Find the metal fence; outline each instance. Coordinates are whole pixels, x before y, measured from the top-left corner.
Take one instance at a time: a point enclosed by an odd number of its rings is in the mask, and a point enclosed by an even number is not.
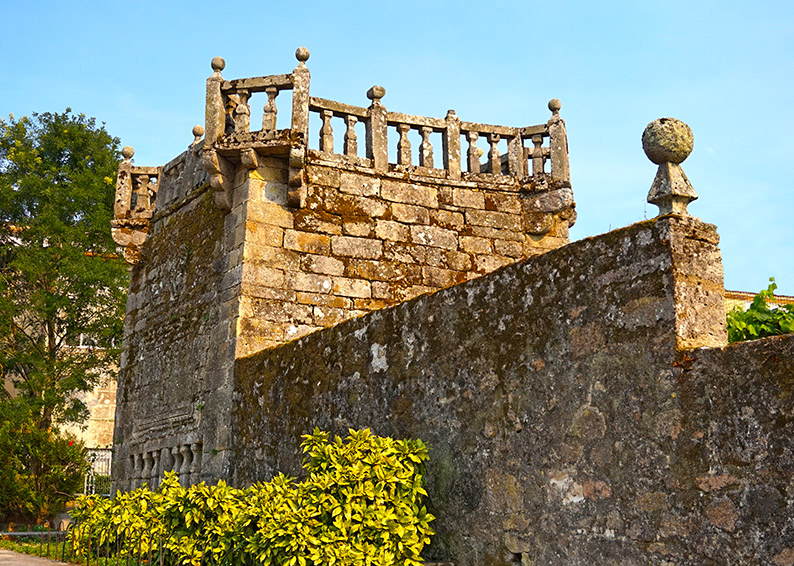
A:
[[[85,476],[83,493],[88,494],[94,494],[106,496],[110,496],[111,474],[112,449],[97,449],[88,449],[88,460],[91,465],[91,469]]]

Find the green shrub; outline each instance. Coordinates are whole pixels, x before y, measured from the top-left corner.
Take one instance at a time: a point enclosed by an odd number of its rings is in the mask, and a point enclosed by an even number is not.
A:
[[[769,305],[768,301],[774,302],[774,291],[777,287],[774,278],[770,278],[770,283],[767,289],[760,292],[753,300],[748,309],[744,310],[738,306],[728,313],[727,320],[729,342],[734,342],[790,333],[794,332],[794,305],[782,305],[772,309]]]
[[[429,525],[434,518],[422,504],[424,463],[427,459],[427,449],[420,440],[395,440],[370,434],[369,430],[351,431],[345,440],[317,430],[303,437],[305,479],[299,480],[280,474],[272,480],[243,489],[232,488],[222,481],[212,487],[203,483],[186,488],[180,487],[176,474],[167,473],[157,492],[144,487],[118,496],[112,501],[94,497],[81,497],[73,514],[77,524],[72,533],[72,541],[79,553],[86,554],[90,535],[92,547],[118,544],[124,556],[157,551],[161,544],[184,565],[198,565],[204,557],[218,563],[236,563],[249,555],[262,564],[293,566],[329,564],[362,565],[372,564],[409,566],[421,564],[420,554],[433,532]]]

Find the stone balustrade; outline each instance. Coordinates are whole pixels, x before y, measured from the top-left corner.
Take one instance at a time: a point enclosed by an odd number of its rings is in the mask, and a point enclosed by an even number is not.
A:
[[[119,164],[114,207],[114,218],[111,223],[111,230],[114,241],[122,247],[125,260],[131,263],[137,263],[140,258],[140,249],[147,236],[150,221],[154,212],[163,167],[143,167],[133,165],[131,161],[134,154],[134,149],[128,146],[122,149],[123,162]]]
[[[304,47],[295,51],[299,64],[290,74],[227,80],[220,75],[226,64],[220,56],[212,60],[213,75],[207,80],[206,143],[204,147],[204,164],[210,174],[216,202],[226,211],[232,207],[233,163],[242,163],[250,170],[257,168],[259,156],[288,151],[290,156],[289,205],[299,208],[305,205],[303,165],[309,152],[309,126],[312,113],[319,118],[318,149],[322,157],[383,172],[394,171],[457,180],[483,179],[483,175],[512,177],[525,186],[548,188],[570,187],[567,140],[564,122],[559,115],[560,102],[554,99],[548,103],[553,115],[547,123],[528,127],[509,127],[461,121],[452,109],[443,119],[387,111],[382,101],[386,91],[382,86],[374,86],[366,93],[371,102],[367,108],[309,96],[310,74],[306,64],[310,54]],[[278,130],[276,126],[277,108],[276,101],[281,91],[292,90],[292,112],[289,129]],[[262,129],[252,130],[250,95],[263,92],[268,95],[262,111]],[[367,134],[363,157],[360,153],[356,125],[362,123]],[[389,149],[390,136],[396,136],[396,155],[390,160]],[[412,129],[418,136],[417,148],[413,148],[410,139]],[[343,135],[334,137],[334,125]],[[483,141],[487,148],[477,147]],[[433,137],[441,142],[433,145]]]
[[[144,483],[152,490],[157,489],[166,471],[173,471],[178,474],[180,483],[184,487],[199,483],[202,458],[202,443],[186,443],[167,448],[132,454],[128,458],[129,471],[125,485],[117,487],[126,491],[141,487]]]

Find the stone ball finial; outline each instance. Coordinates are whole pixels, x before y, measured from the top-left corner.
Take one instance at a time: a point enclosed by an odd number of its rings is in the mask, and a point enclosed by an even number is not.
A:
[[[219,72],[225,69],[225,60],[221,57],[214,57],[211,62],[211,66],[214,72]]]
[[[134,149],[130,146],[124,146],[121,151],[122,155],[126,161],[129,161],[134,155]]]
[[[642,141],[644,152],[651,161],[657,165],[668,162],[678,164],[682,163],[693,150],[694,138],[692,131],[688,125],[677,119],[668,117],[655,120],[647,125],[642,135]]]
[[[301,46],[296,50],[295,55],[296,59],[301,63],[305,63],[310,57],[310,51],[305,47]]]
[[[375,101],[379,101],[386,94],[386,90],[384,87],[377,85],[373,85],[367,92],[367,97],[371,100]]]
[[[203,135],[205,131],[203,126],[199,125],[195,125],[192,129],[192,133],[194,137],[199,138]]]
[[[559,99],[553,98],[548,103],[548,107],[550,111],[554,114],[558,114],[561,108],[561,103]]]

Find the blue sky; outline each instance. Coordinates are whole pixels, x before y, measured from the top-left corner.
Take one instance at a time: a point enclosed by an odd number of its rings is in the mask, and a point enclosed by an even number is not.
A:
[[[683,166],[700,199],[689,206],[691,213],[719,226],[727,289],[758,291],[774,276],[782,293],[794,295],[794,5],[793,1],[541,2],[532,1],[458,2],[318,2],[270,2],[14,2],[4,7],[0,44],[7,68],[0,78],[0,116],[64,110],[67,106],[105,122],[108,131],[136,149],[136,164],[163,165],[190,144],[192,125],[203,123],[205,79],[211,74],[210,59],[218,54],[226,59],[225,79],[290,72],[295,65],[294,50],[302,44],[311,50],[312,95],[366,107],[366,90],[375,83],[387,88],[384,104],[392,111],[441,117],[452,107],[463,120],[517,126],[540,123],[548,119],[547,100],[559,97],[569,136],[572,181],[579,215],[571,239],[594,235],[655,215],[657,208],[644,202],[656,170],[641,150],[640,136],[648,121],[669,115],[689,123],[695,134],[695,149]]]

